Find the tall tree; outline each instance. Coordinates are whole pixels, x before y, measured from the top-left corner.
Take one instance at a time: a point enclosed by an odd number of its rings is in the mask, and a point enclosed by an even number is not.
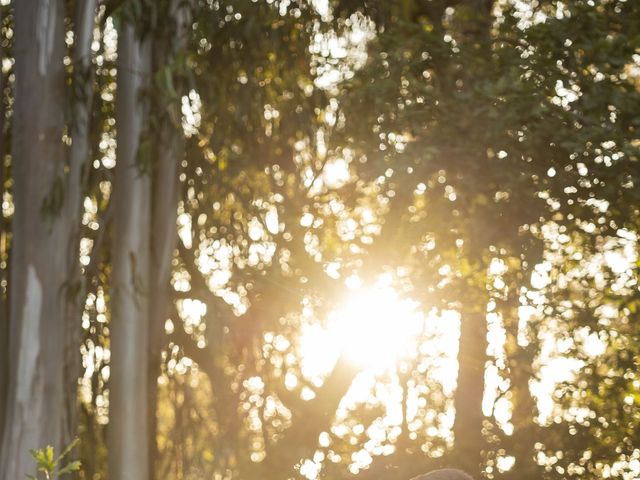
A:
[[[151,184],[150,165],[140,160],[149,158],[143,155],[142,138],[148,114],[147,90],[151,68],[151,46],[149,32],[126,15],[118,33],[118,82],[116,102],[117,160],[113,189],[114,215],[112,238],[111,317],[110,338],[111,360],[111,373],[109,381],[109,476],[115,480],[139,480],[148,478],[148,449],[147,360],[151,255],[150,244],[151,222]],[[130,12],[135,12],[136,2],[129,2]]]
[[[82,202],[86,188],[86,180],[90,166],[90,120],[93,92],[93,70],[91,46],[95,27],[97,0],[88,0],[75,3],[74,21],[75,33],[74,37],[73,68],[69,129],[72,142],[68,152],[68,165],[69,173],[67,199],[64,207],[65,215],[75,220],[70,227],[69,236],[68,278],[67,283],[69,292],[66,297],[67,321],[67,338],[65,348],[65,373],[66,389],[65,414],[68,418],[65,443],[69,442],[76,434],[77,426],[77,406],[78,398],[77,385],[82,363],[79,347],[82,329],[81,324],[82,313],[86,296],[86,281],[81,272],[78,253],[80,249],[81,229],[80,219],[83,212]]]
[[[154,44],[154,69],[157,79],[153,107],[155,131],[148,135],[156,140],[156,160],[153,166],[152,183],[151,253],[152,259],[149,278],[151,303],[149,311],[148,404],[149,411],[148,432],[150,453],[149,458],[149,478],[156,478],[156,468],[158,452],[157,441],[157,408],[158,380],[161,368],[165,323],[172,313],[171,277],[173,270],[173,260],[176,247],[177,231],[176,225],[180,184],[179,173],[185,150],[185,140],[182,125],[182,98],[186,93],[184,75],[187,55],[186,48],[189,42],[192,14],[189,1],[172,0],[166,4],[161,14],[162,22]]]
[[[15,98],[13,122],[12,164],[15,212],[12,225],[12,242],[10,284],[10,324],[9,387],[0,460],[0,478],[20,478],[32,469],[29,450],[50,444],[57,448],[61,445],[64,429],[64,348],[67,338],[65,296],[69,294],[67,280],[68,259],[77,252],[70,251],[70,232],[77,217],[69,215],[65,208],[72,181],[67,171],[63,136],[65,124],[65,70],[63,60],[65,54],[64,1],[33,1],[15,2]]]
[[[1,280],[4,286],[0,292],[0,445],[2,441],[2,433],[4,429],[4,416],[8,391],[9,379],[8,361],[9,357],[9,326],[8,291],[7,287],[8,279],[8,274],[10,223],[2,211],[0,231],[0,261],[3,265]],[[8,74],[3,72],[0,78],[0,180],[0,193],[3,199],[9,183],[10,176],[7,163],[7,126],[11,124],[7,120],[7,106],[8,100],[7,96],[8,86]],[[5,23],[7,17],[12,18],[8,15],[3,10],[0,14],[0,25]],[[2,53],[2,59],[9,57],[8,50],[3,44]]]

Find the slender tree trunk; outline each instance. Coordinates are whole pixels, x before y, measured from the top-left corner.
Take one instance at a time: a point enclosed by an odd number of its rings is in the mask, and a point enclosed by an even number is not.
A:
[[[1,293],[0,304],[0,448],[4,431],[5,415],[8,393],[9,381],[9,321],[7,303],[7,299],[4,293]]]
[[[484,273],[487,267],[482,258],[483,252],[490,246],[477,235],[487,226],[477,222],[478,218],[473,217],[468,219],[466,227],[469,247],[468,253],[480,267],[473,276],[468,278],[469,282],[466,291],[462,290],[465,298],[461,300],[462,305],[458,359],[459,367],[456,393],[454,398],[456,414],[453,429],[455,438],[454,451],[456,461],[476,478],[480,478],[483,468],[483,451],[486,447],[483,432],[484,416],[482,406],[485,387],[485,365],[487,361],[487,327],[485,287],[487,279]],[[494,0],[461,0],[461,4],[466,6],[468,10],[461,26],[461,34],[460,48],[466,50],[465,78],[464,85],[469,90],[476,88],[477,78],[481,74],[485,65],[491,63],[491,43],[492,7]],[[469,158],[474,158],[477,153],[469,151]],[[476,174],[475,182],[481,181]]]
[[[8,292],[2,287],[0,287],[0,447],[1,449],[5,422],[5,414],[8,397],[9,377],[9,335]],[[0,231],[0,256],[6,256],[6,243],[7,239],[6,222],[2,217],[2,231]],[[0,278],[5,281],[8,277],[8,267],[1,272]]]
[[[150,40],[141,40],[131,23],[125,23],[119,34],[118,63],[118,86],[116,103],[117,147],[117,161],[113,191],[114,210],[112,262],[113,266],[111,299],[112,315],[110,328],[111,370],[109,385],[110,416],[108,444],[109,454],[109,479],[114,480],[140,480],[148,477],[147,357],[148,337],[151,205],[151,179],[139,157],[142,133],[147,111],[142,93],[148,82],[150,66]]]
[[[157,381],[160,374],[165,321],[173,310],[172,306],[171,285],[172,262],[177,239],[177,211],[179,183],[178,178],[178,168],[184,154],[184,136],[179,120],[180,114],[171,116],[168,111],[180,112],[179,98],[172,102],[156,105],[161,121],[157,132],[157,160],[154,166],[153,191],[151,250],[152,260],[150,272],[151,298],[155,300],[150,304],[149,319],[148,395],[149,479],[156,479],[155,470],[158,455],[157,436]],[[156,44],[156,61],[163,66],[172,61],[176,52],[186,47],[189,18],[188,4],[179,0],[171,0],[167,18],[172,19],[175,32],[169,47],[163,48]]]
[[[4,287],[0,286],[0,443],[1,445],[4,428],[4,416],[8,391],[9,373],[8,369],[9,353],[9,323],[7,282]],[[0,72],[0,201],[4,196],[8,176],[5,161],[6,152],[5,131],[6,103],[4,93],[6,85],[6,75]],[[8,261],[8,245],[9,223],[0,211],[0,261]],[[8,282],[8,265],[0,271],[0,281]],[[0,25],[3,18],[0,14]],[[3,51],[0,60],[5,56]]]
[[[6,405],[8,395],[9,379],[9,321],[7,299],[5,292],[0,292],[0,448],[4,430]],[[4,230],[0,235],[5,236]]]
[[[535,377],[533,364],[537,351],[534,332],[528,331],[527,339],[531,342],[527,345],[518,344],[519,324],[518,308],[520,304],[517,284],[511,286],[509,294],[504,306],[504,320],[506,335],[505,349],[510,386],[512,409],[512,422],[515,430],[508,440],[511,447],[507,449],[515,456],[516,461],[514,466],[508,474],[508,478],[539,478],[540,472],[535,460],[535,447],[537,426],[534,420],[537,411],[536,402],[531,392],[529,382]]]
[[[457,386],[454,400],[456,413],[453,430],[455,438],[455,446],[454,451],[457,463],[478,478],[481,468],[484,441],[482,432],[484,417],[482,409],[482,401],[484,393],[484,382],[487,342],[487,331],[486,314],[475,309],[467,312],[463,311],[461,320],[458,358],[459,368]],[[479,309],[482,306],[473,306]]]
[[[178,164],[183,154],[182,134],[173,126],[164,124],[160,129],[160,149],[154,174],[152,231],[151,244],[152,254],[151,277],[151,299],[149,325],[149,357],[148,361],[149,373],[148,381],[149,431],[150,463],[149,468],[150,478],[155,478],[155,464],[158,452],[156,439],[157,429],[157,382],[161,367],[161,355],[163,344],[164,323],[172,311],[171,305],[172,297],[170,293],[171,283],[172,262],[177,236],[176,223],[178,195]]]
[[[34,470],[29,450],[50,445],[59,450],[64,430],[64,353],[65,331],[66,259],[71,221],[66,215],[64,207],[69,178],[65,171],[65,150],[61,140],[64,127],[65,76],[63,58],[65,51],[64,0],[22,0],[15,3],[15,92],[12,164],[15,212],[12,224],[11,270],[10,274],[9,383],[0,461],[0,479],[19,479]]]
[[[89,163],[89,117],[93,94],[91,68],[91,46],[95,22],[96,0],[86,0],[76,3],[75,22],[75,41],[73,59],[74,73],[73,77],[70,127],[72,140],[69,156],[69,176],[68,199],[65,205],[66,216],[79,220],[70,227],[70,241],[68,250],[69,292],[67,296],[67,338],[65,348],[66,407],[65,412],[67,416],[65,438],[66,444],[75,436],[77,427],[77,384],[81,369],[80,343],[82,330],[81,323],[82,312],[86,291],[82,286],[83,281],[79,263],[80,223],[84,186],[83,175]]]
[[[536,434],[538,429],[534,421],[537,409],[535,400],[530,391],[529,381],[534,378],[533,369],[533,348],[521,347],[517,361],[511,360],[510,376],[513,411],[512,415],[514,426],[514,430],[511,440],[513,447],[512,451],[516,460],[514,467],[509,474],[509,478],[517,479],[522,478],[538,478],[540,474],[540,469],[535,460],[535,444],[537,440]]]

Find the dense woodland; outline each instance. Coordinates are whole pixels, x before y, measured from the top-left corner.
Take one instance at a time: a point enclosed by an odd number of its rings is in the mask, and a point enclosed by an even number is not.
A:
[[[0,250],[0,479],[15,480],[38,474],[33,451],[51,446],[54,459],[76,438],[80,439],[56,469],[76,461],[63,478],[128,480],[193,479],[406,479],[435,467],[454,466],[486,479],[640,479],[640,306],[638,242],[640,219],[640,1],[628,0],[5,0],[0,3],[0,155],[2,198]],[[411,319],[421,319],[399,348],[393,341]],[[325,338],[332,321],[343,334]],[[364,291],[365,301],[344,306]]]

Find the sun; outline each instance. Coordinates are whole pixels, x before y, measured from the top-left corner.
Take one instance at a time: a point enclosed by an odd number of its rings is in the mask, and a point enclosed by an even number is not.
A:
[[[348,299],[329,315],[328,319],[321,324],[314,322],[303,327],[300,343],[303,374],[308,377],[321,377],[330,371],[339,356],[343,355],[361,370],[377,374],[394,369],[401,361],[418,357],[424,349],[427,335],[433,337],[436,320],[432,315],[426,315],[416,301],[401,297],[388,281],[383,279],[373,286],[353,289]]]
[[[338,347],[352,362],[360,367],[377,371],[394,368],[400,359],[415,356],[419,342],[425,327],[425,318],[418,308],[416,302],[400,298],[393,288],[378,286],[355,292],[342,307],[330,315],[327,329],[329,335]]]

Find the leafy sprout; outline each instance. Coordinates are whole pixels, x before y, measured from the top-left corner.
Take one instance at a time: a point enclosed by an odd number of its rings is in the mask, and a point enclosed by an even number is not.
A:
[[[45,479],[50,480],[59,478],[68,473],[79,471],[81,465],[80,461],[76,460],[63,464],[64,459],[73,449],[79,443],[79,439],[75,438],[56,459],[54,456],[54,448],[49,445],[45,448],[41,449],[34,449],[29,450],[37,465],[37,471],[36,475],[27,475],[27,478],[34,480],[41,478],[40,473],[43,473]]]

